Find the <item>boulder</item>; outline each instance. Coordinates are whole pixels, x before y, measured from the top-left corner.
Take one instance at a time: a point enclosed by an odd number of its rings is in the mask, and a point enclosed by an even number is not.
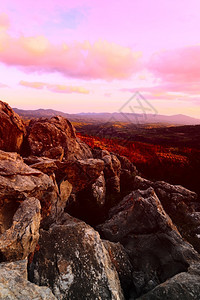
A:
[[[102,160],[98,159],[83,159],[85,160],[68,161],[60,163],[58,167],[58,171],[56,173],[55,171],[58,184],[60,185],[63,180],[67,180],[72,184],[74,192],[76,192],[82,190],[87,186],[88,186],[96,181],[96,180],[101,174],[104,168],[104,163]]]
[[[52,293],[50,289],[46,287],[40,287],[32,283],[27,280],[27,260],[19,260],[21,261],[2,263],[0,265],[0,299],[5,300],[14,300],[12,299],[21,300],[30,300],[34,299],[43,300],[56,300],[56,297]]]
[[[130,295],[132,294],[133,286],[134,285],[132,273],[133,273],[133,267],[130,262],[129,258],[126,252],[124,247],[119,243],[113,243],[109,241],[105,240],[103,242],[105,247],[109,254],[111,261],[115,267],[119,277],[121,286],[122,287],[125,298],[125,299],[129,299]]]
[[[7,103],[0,101],[0,149],[5,151],[16,152],[20,152],[20,151],[23,141],[24,136],[26,131],[23,123],[19,116],[17,115]]]
[[[28,197],[35,197],[40,201],[42,209],[42,218],[45,218],[51,214],[51,217],[55,217],[59,213],[57,210],[57,204],[60,200],[57,188],[52,179],[51,179],[45,174],[37,170],[30,167],[24,163],[22,158],[18,154],[0,151],[0,222],[5,224],[6,229],[8,229],[10,225],[7,220],[11,220],[18,207],[20,202],[23,201]]]
[[[57,299],[114,299],[124,299],[117,273],[111,262],[110,257],[101,240],[98,233],[92,228],[83,222],[73,218],[66,214],[63,218],[59,220],[60,225],[54,225],[47,231],[41,229],[39,243],[40,248],[35,254],[32,262],[29,267],[29,277],[31,281],[39,285],[46,285],[51,288]]]
[[[106,185],[104,175],[102,171],[98,177],[95,182],[88,185],[83,189],[79,191],[74,194],[72,193],[68,199],[65,210],[66,212],[75,217],[84,221],[92,226],[101,223],[105,220],[106,192]]]
[[[199,271],[200,267],[198,264],[198,270],[197,272],[190,268],[188,272],[183,272],[179,274],[176,275],[165,282],[159,285],[153,289],[153,290],[146,294],[141,297],[137,298],[139,300],[175,300],[179,299],[184,300],[197,300],[199,299],[200,291],[200,273]],[[194,268],[197,269],[197,266]]]
[[[170,218],[165,212],[160,202],[153,189],[150,188],[146,190],[138,190],[133,192],[127,196],[115,207],[110,212],[110,219],[97,227],[103,237],[113,242],[119,242],[124,246],[134,268],[133,278],[135,287],[134,297],[139,296],[140,294],[152,289],[160,283],[173,276],[183,271],[187,270],[192,261],[199,261],[199,256],[192,246],[182,239],[180,234]]]
[[[101,172],[101,174],[92,185],[91,191],[92,193],[92,199],[91,201],[95,202],[99,207],[103,206],[105,204],[106,188],[106,184],[103,172]]]
[[[193,245],[198,252],[200,252],[200,241],[197,235],[199,231],[200,223],[200,208],[199,201],[198,197],[196,193],[185,188],[179,185],[172,185],[168,183],[163,181],[159,181],[153,182],[145,179],[139,176],[135,177],[134,185],[133,185],[135,189],[146,189],[150,187],[153,187],[161,202],[166,212],[168,213],[172,220],[177,226],[181,234],[185,238]]]
[[[88,146],[79,141],[76,137],[75,130],[73,126],[66,118],[59,116],[48,119],[44,118],[31,121],[28,128],[28,137],[27,137],[30,153],[31,155],[42,156],[46,156],[50,158],[62,160],[63,156],[67,160],[75,158],[80,159],[91,158],[92,154]]]
[[[135,173],[135,174],[137,173],[137,169],[136,168],[127,157],[119,155],[116,154],[116,156],[120,162],[121,164],[121,169],[127,170],[131,172],[131,173]]]
[[[32,252],[33,252],[38,241],[39,237],[39,231],[41,215],[40,214],[40,208],[41,208],[39,200],[32,198],[28,198],[22,202],[19,206],[12,219],[12,223],[11,227],[5,231],[5,228],[1,228],[0,243],[0,261],[20,260],[25,258]],[[11,222],[10,220],[5,220],[9,223]]]

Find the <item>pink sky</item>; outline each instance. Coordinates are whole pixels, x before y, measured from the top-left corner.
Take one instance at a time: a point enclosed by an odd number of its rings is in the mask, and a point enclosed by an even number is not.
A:
[[[7,102],[13,107],[28,109],[50,108],[71,113],[82,112],[110,112],[119,111],[123,104],[138,90],[160,114],[185,114],[200,118],[200,40],[199,36],[200,20],[199,16],[200,6],[199,0],[178,0],[174,1],[148,0],[112,0],[108,1],[76,0],[72,1],[62,0],[44,0],[40,1],[32,0],[8,0],[0,2],[0,99]]]

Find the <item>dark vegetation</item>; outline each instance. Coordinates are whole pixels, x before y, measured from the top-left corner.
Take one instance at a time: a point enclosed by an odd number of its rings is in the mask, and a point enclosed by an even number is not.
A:
[[[81,139],[93,148],[98,147],[128,157],[136,166],[142,176],[152,180],[163,180],[173,184],[179,184],[200,194],[200,187],[199,183],[200,179],[199,173],[200,167],[200,126],[166,126],[153,124],[147,125],[124,124],[117,122],[119,123],[96,124],[96,125],[76,123],[74,124],[77,130],[79,138]]]

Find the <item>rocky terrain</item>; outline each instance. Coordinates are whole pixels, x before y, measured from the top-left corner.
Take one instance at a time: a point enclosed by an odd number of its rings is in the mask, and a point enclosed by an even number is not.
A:
[[[163,181],[151,181],[139,176],[135,166],[125,157],[97,148],[92,149],[77,138],[73,125],[62,116],[34,119],[26,126],[18,115],[5,102],[0,102],[0,299],[71,299],[110,299],[114,300],[155,299],[200,299],[200,202],[197,194],[179,185],[172,185]]]

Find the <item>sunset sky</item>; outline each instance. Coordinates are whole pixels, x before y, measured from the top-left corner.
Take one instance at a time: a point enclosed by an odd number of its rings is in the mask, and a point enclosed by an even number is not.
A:
[[[200,118],[200,16],[200,0],[194,0],[114,0],[76,0],[72,1],[62,0],[5,0],[0,2],[0,99],[7,102],[13,107],[27,109],[50,108],[70,113],[87,112],[117,112],[137,90],[161,115],[184,114]]]

